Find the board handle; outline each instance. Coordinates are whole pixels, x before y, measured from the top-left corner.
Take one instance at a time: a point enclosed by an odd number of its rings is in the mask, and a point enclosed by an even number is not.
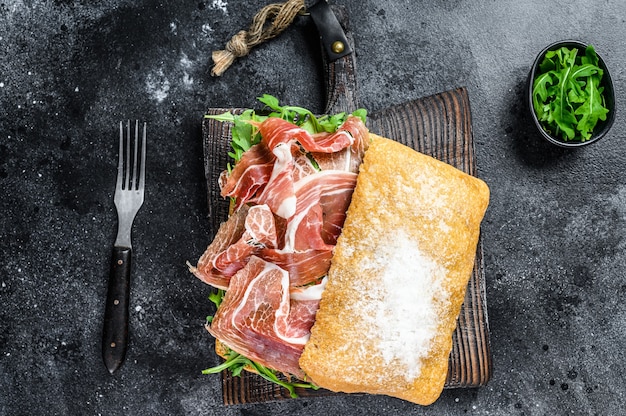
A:
[[[325,71],[326,97],[326,103],[324,114],[333,114],[341,112],[346,112],[350,113],[359,108],[356,74],[356,59],[353,47],[354,43],[353,36],[349,28],[349,23],[346,8],[331,6],[323,0],[318,2],[308,10],[319,32]]]

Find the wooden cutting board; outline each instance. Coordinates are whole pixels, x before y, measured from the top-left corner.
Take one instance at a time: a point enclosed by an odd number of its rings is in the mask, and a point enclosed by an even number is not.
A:
[[[452,165],[471,175],[476,175],[475,153],[473,140],[471,114],[468,93],[464,87],[383,109],[368,116],[368,126],[372,132],[395,140]],[[492,368],[486,298],[482,237],[478,245],[473,273],[468,285],[466,295],[453,336],[453,347],[450,356],[445,388],[480,387],[491,378]],[[207,181],[209,215],[211,240],[228,214],[228,201],[221,197],[217,179],[227,165],[231,134],[229,124],[205,118],[202,124],[204,147],[205,173]],[[358,107],[356,80],[356,61],[353,53],[330,62],[325,62],[327,87],[327,104],[324,114],[330,114],[344,111],[351,112]],[[225,404],[236,404],[271,401],[290,398],[288,391],[255,374],[245,372],[239,377],[234,377],[226,370],[222,375],[222,395]],[[336,394],[325,390],[299,389],[299,396],[306,397]],[[238,113],[244,110],[240,108],[212,108],[207,110],[207,114],[215,115],[230,111]],[[346,30],[347,20],[341,9],[333,9],[338,14],[348,40],[353,41],[350,32]]]

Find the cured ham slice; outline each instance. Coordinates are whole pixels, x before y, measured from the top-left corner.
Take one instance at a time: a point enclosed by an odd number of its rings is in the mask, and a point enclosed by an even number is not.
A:
[[[294,160],[294,170],[293,177],[295,182],[296,182],[305,177],[318,171],[313,165],[312,160],[307,154],[303,153],[300,149],[296,147],[292,147],[293,156]]]
[[[337,152],[348,147],[352,144],[353,140],[349,133],[345,130],[339,129],[334,133],[319,133],[312,135],[305,130],[285,120],[278,118],[269,118],[256,125],[264,141],[271,150],[281,143],[290,144],[296,141],[306,150],[310,152],[332,153]]]
[[[298,362],[314,321],[337,239],[340,235],[356,182],[358,169],[368,144],[368,131],[359,117],[349,116],[336,132],[313,134],[280,118],[269,118],[260,123],[251,122],[261,134],[262,141],[245,152],[232,171],[223,173],[219,182],[222,196],[235,199],[234,212],[222,226],[192,272],[203,281],[227,292],[207,329],[214,337],[234,351],[265,366],[300,378],[304,376]]]
[[[205,282],[223,290],[228,288],[230,279],[234,274],[245,266],[251,255],[264,248],[277,248],[277,238],[274,217],[269,208],[263,205],[249,207],[245,206],[229,218],[220,228],[213,241],[199,261],[197,268],[191,268],[192,273]]]
[[[332,257],[332,250],[309,250],[297,252],[290,252],[282,250],[264,249],[259,252],[260,257],[277,265],[289,273],[291,285],[292,287],[303,286],[316,281],[325,276],[328,271]]]
[[[320,171],[301,180],[296,184],[295,194],[297,198],[296,213],[287,223],[284,249],[290,251],[299,251],[309,249],[332,250],[334,243],[339,235],[357,178],[357,173],[341,171]]]
[[[229,288],[211,324],[206,330],[233,350],[267,367],[299,377],[305,376],[297,363],[304,347],[317,310],[316,301],[294,301],[293,306],[289,295],[289,274],[275,265],[253,256],[244,268],[239,271],[231,280]]]
[[[278,143],[274,148],[270,147],[275,157],[274,165],[271,174],[263,191],[255,201],[256,203],[267,204],[275,214],[285,219],[289,218],[295,213],[296,207],[296,198],[294,194],[294,170],[295,166],[290,143]]]
[[[221,195],[224,197],[234,197],[236,200],[234,211],[238,210],[241,206],[252,199],[257,193],[262,191],[266,185],[271,175],[274,165],[275,157],[265,145],[261,144],[257,144],[244,153],[241,159],[229,175],[221,175],[226,177],[220,179]]]
[[[245,206],[230,216],[226,222],[222,223],[213,240],[199,260],[196,267],[190,266],[190,271],[197,277],[204,282],[219,289],[227,289],[230,281],[230,277],[215,269],[213,260],[221,253],[241,238],[245,230],[245,220],[248,213],[249,207]]]
[[[290,299],[288,308],[284,314],[280,309],[276,316],[275,327],[277,336],[284,341],[294,345],[299,345],[304,346],[310,337],[310,330],[315,320],[316,313],[319,308],[319,300],[296,300]]]
[[[213,263],[213,267],[226,275],[231,276],[237,271],[244,267],[251,255],[260,249],[268,247],[272,248],[277,246],[276,229],[272,212],[266,205],[257,205],[249,208],[244,224],[244,231],[239,240],[234,243],[214,258]]]
[[[277,333],[283,340],[300,345],[305,345],[310,337],[310,329],[314,323],[316,314],[319,307],[321,296],[328,278],[324,278],[319,284],[308,286],[305,288],[290,289],[290,309],[288,315],[277,315],[277,322],[275,326]]]
[[[337,152],[332,153],[318,152],[311,152],[312,156],[317,163],[321,170],[343,170],[357,173],[365,151],[369,144],[369,131],[359,118],[354,116],[349,116],[338,130],[350,135],[353,141],[350,146]]]

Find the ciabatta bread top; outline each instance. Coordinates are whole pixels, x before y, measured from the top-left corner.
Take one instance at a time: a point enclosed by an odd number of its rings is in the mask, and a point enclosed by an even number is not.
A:
[[[441,393],[446,379],[453,332],[473,266],[481,222],[488,204],[489,190],[484,182],[448,165],[391,140],[371,134],[372,140],[362,165],[342,233],[335,248],[328,281],[310,338],[300,359],[300,366],[315,384],[334,391],[359,392],[389,395],[425,405],[434,402]]]

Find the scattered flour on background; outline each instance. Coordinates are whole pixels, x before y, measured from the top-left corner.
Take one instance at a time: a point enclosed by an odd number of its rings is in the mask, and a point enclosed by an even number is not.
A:
[[[184,68],[190,68],[193,64],[193,63],[184,52],[182,54],[181,52],[180,65]]]
[[[179,61],[180,65],[183,69],[183,75],[182,80],[183,84],[187,87],[191,87],[193,85],[194,81],[193,77],[189,75],[188,70],[193,67],[193,61],[189,59],[189,57],[183,52]]]
[[[616,191],[613,195],[609,196],[608,200],[612,203],[615,208],[621,215],[626,217],[626,186],[618,186]]]
[[[227,8],[228,4],[227,1],[223,0],[213,0],[211,6],[211,8],[221,10],[224,14],[228,14],[228,12]]]
[[[204,34],[208,36],[209,35],[214,31],[208,23],[206,23],[202,25],[201,29]]]
[[[164,101],[167,97],[170,89],[170,82],[164,74],[163,70],[159,69],[156,73],[149,74],[146,79],[146,90],[150,97],[160,103]]]
[[[214,41],[213,36],[214,29],[207,23],[203,23],[201,27],[201,32],[204,37],[206,37],[206,41],[212,42]]]

